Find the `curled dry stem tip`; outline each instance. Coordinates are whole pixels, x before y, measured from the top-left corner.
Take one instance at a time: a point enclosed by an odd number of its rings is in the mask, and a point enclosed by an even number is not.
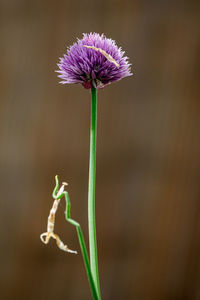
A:
[[[58,235],[54,233],[55,220],[55,216],[61,199],[64,191],[64,189],[67,184],[66,182],[63,182],[61,187],[58,191],[58,178],[56,174],[56,186],[54,190],[54,200],[53,205],[51,209],[48,217],[47,228],[47,232],[41,234],[40,237],[41,241],[45,244],[49,244],[48,243],[51,237],[52,238],[56,240],[56,243],[59,249],[63,250],[63,251],[72,253],[77,254],[77,251],[72,250],[68,248],[68,246],[64,244]]]

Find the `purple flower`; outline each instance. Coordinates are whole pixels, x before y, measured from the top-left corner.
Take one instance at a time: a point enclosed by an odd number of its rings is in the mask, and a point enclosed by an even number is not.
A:
[[[61,58],[58,65],[59,69],[57,72],[59,73],[58,78],[59,76],[62,80],[60,83],[64,84],[69,83],[80,83],[87,89],[91,88],[92,86],[96,88],[101,88],[113,82],[132,75],[130,68],[130,64],[128,60],[121,48],[118,48],[114,40],[106,38],[103,34],[91,33],[89,34],[83,34],[83,38],[75,43],[67,49],[67,53]]]

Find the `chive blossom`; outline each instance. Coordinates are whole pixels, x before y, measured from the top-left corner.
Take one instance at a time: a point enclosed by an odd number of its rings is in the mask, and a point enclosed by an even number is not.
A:
[[[76,43],[75,43],[67,49],[67,53],[61,58],[58,64],[59,70],[55,71],[59,73],[58,77],[62,79],[60,83],[64,84],[77,83],[81,83],[87,90],[93,86],[95,88],[101,88],[111,83],[119,80],[125,77],[132,75],[130,68],[130,64],[128,60],[121,48],[118,48],[114,40],[106,38],[104,34],[91,33],[89,34],[83,34],[82,40],[78,39]]]

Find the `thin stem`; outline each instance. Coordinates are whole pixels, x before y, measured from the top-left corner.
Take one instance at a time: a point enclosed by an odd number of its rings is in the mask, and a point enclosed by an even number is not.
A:
[[[96,288],[92,274],[91,270],[88,256],[86,247],[84,238],[81,227],[79,226],[80,227],[76,227],[78,236],[81,249],[84,262],[88,278],[92,294],[94,300],[99,300],[99,297],[98,297]]]
[[[94,300],[99,300],[99,299],[94,281],[91,270],[89,260],[86,246],[82,230],[80,224],[71,218],[71,205],[69,196],[68,192],[64,191],[58,197],[57,194],[59,186],[58,176],[55,177],[56,183],[56,184],[55,188],[53,192],[53,198],[56,199],[60,199],[63,197],[65,197],[66,205],[66,209],[65,216],[67,221],[73,225],[76,226],[77,234],[78,234],[79,242],[83,258],[87,274],[91,290],[92,295]]]
[[[99,299],[101,299],[99,279],[98,268],[97,245],[96,234],[95,209],[95,188],[96,166],[96,146],[97,124],[97,92],[96,88],[92,87],[91,90],[91,116],[90,139],[90,149],[89,172],[89,176],[88,199],[88,217],[89,239],[90,261],[91,270],[98,295]]]

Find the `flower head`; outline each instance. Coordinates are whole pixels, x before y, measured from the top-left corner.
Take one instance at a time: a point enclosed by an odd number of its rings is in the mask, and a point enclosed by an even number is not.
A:
[[[59,76],[62,80],[60,83],[64,84],[69,83],[80,83],[87,89],[92,87],[99,88],[103,87],[113,82],[132,75],[130,68],[130,64],[128,60],[121,48],[118,48],[114,40],[106,38],[104,34],[91,33],[89,34],[83,34],[83,38],[75,43],[67,49],[67,53],[61,58],[58,64],[59,69],[57,72],[59,73],[58,78]]]

